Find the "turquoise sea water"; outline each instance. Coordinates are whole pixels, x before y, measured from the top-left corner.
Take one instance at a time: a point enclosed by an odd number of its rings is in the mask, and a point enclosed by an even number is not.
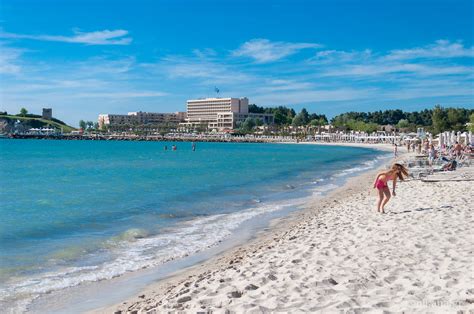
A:
[[[90,281],[105,279],[145,267],[149,267],[205,249],[228,237],[243,223],[260,215],[300,204],[305,197],[322,192],[339,184],[344,175],[370,168],[381,154],[371,149],[306,145],[216,143],[197,143],[197,150],[192,152],[191,143],[177,143],[177,151],[170,151],[172,143],[152,142],[15,140],[0,140],[0,203],[0,300],[5,304],[22,296],[32,296]]]

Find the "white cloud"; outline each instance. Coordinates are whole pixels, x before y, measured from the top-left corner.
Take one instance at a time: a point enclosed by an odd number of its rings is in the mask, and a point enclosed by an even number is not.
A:
[[[313,49],[322,47],[321,45],[313,43],[301,43],[279,42],[272,42],[267,39],[253,39],[246,42],[237,49],[232,52],[232,56],[243,57],[249,57],[253,59],[258,63],[266,63],[276,61],[298,52],[301,50],[306,49],[313,48]]]
[[[77,29],[73,30],[74,35],[70,36],[56,35],[32,35],[11,33],[0,31],[0,38],[17,39],[26,39],[43,41],[47,41],[71,43],[78,43],[90,45],[127,45],[132,42],[132,38],[127,36],[129,32],[125,30],[106,30],[90,32],[82,32]]]
[[[386,103],[390,101],[400,106],[412,100],[430,97],[462,98],[461,106],[469,103],[473,95],[470,91],[474,77],[471,61],[457,58],[393,58],[394,52],[385,53],[368,50],[337,50],[307,51],[313,53],[313,58],[306,60],[300,58],[283,63],[268,63],[296,53],[302,49],[313,49],[320,46],[315,44],[272,42],[260,39],[247,42],[231,54],[223,55],[211,49],[191,50],[188,56],[174,55],[165,57],[149,63],[144,63],[132,56],[105,55],[67,62],[32,62],[30,58],[23,58],[24,50],[16,48],[4,49],[0,45],[0,72],[16,74],[11,79],[3,80],[0,93],[0,103],[7,105],[8,111],[17,111],[20,105],[28,103],[35,104],[39,109],[45,103],[64,111],[66,118],[74,114],[74,121],[81,119],[95,119],[97,112],[123,112],[139,110],[158,111],[184,110],[184,102],[187,98],[211,96],[216,85],[225,96],[248,96],[251,102],[263,106],[314,104],[330,102],[332,106],[322,108],[322,113],[348,110],[361,103]],[[234,56],[245,56],[253,58],[256,62],[243,62]],[[458,51],[450,56],[462,55],[458,47]],[[340,102],[340,108],[331,107]]]
[[[402,60],[406,59],[429,58],[446,58],[469,57],[474,57],[474,47],[464,47],[463,43],[457,42],[453,43],[447,40],[437,40],[434,44],[426,45],[426,46],[409,49],[392,50],[386,57],[387,60]]]
[[[75,95],[76,97],[87,98],[111,98],[115,99],[132,98],[155,97],[160,97],[168,95],[168,94],[163,92],[149,91],[128,91],[124,92],[119,92],[85,93],[79,93]]]
[[[315,57],[310,59],[311,62],[316,61],[319,63],[340,63],[356,61],[366,60],[372,57],[372,51],[368,49],[361,51],[348,51],[330,50],[326,50],[320,51],[316,53]]]
[[[205,59],[209,57],[214,57],[218,54],[217,53],[214,49],[208,48],[204,48],[206,49],[194,49],[193,52],[198,58]]]
[[[21,73],[21,67],[19,63],[20,62],[20,58],[24,51],[20,49],[9,47],[1,43],[0,44],[0,74],[6,74],[15,75]]]
[[[371,64],[363,64],[346,66],[336,69],[330,69],[323,73],[322,76],[343,76],[364,77],[379,76],[387,74],[392,74],[396,73],[401,74],[414,74],[422,76],[434,76],[447,75],[468,74],[472,72],[471,68],[464,66],[452,66],[448,65],[442,66],[436,66],[424,64],[402,63],[385,64],[380,62],[375,62]]]
[[[211,60],[203,60],[199,58],[189,58],[177,56],[172,56],[165,58],[159,63],[144,65],[156,73],[165,73],[170,79],[192,79],[204,84],[215,84],[238,83],[253,81],[255,77],[249,74],[243,72],[240,68],[223,63]]]
[[[291,80],[283,79],[273,79],[275,80],[270,80],[267,84],[259,88],[258,87],[258,92],[266,93],[267,92],[289,91],[302,90],[307,90],[313,88],[314,88],[314,84],[310,82],[303,82]]]

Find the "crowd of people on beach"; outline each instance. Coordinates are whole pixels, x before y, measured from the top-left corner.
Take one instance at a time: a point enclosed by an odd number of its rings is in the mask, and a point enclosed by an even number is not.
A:
[[[469,144],[464,145],[457,141],[452,145],[443,144],[437,147],[427,139],[423,141],[407,141],[406,146],[407,152],[412,152],[418,154],[418,157],[422,157],[427,158],[428,164],[432,170],[435,163],[440,164],[439,171],[455,171],[459,163],[469,163],[470,159],[474,157],[474,147]],[[373,186],[378,190],[379,196],[377,204],[377,211],[381,213],[385,213],[384,208],[392,196],[396,195],[395,189],[398,180],[404,180],[408,175],[408,168],[396,162],[389,171],[379,173],[376,178]],[[394,158],[398,158],[398,152],[399,146],[394,142],[393,147]],[[391,193],[388,185],[388,181],[392,181],[393,187]]]

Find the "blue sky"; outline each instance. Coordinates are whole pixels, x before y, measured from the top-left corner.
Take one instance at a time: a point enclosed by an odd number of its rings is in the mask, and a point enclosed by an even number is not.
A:
[[[368,111],[388,109],[418,110],[438,105],[474,108],[473,35],[473,2],[453,0],[395,1],[358,1],[354,0],[312,1],[201,1],[47,0],[0,0],[0,109],[16,114],[22,106],[38,114],[42,107],[52,107],[54,116],[74,125],[81,119],[96,121],[98,113],[125,113],[132,111],[168,112],[185,110],[185,99],[214,96],[215,85],[221,90],[220,97],[249,97],[250,102],[262,106],[288,105],[298,110],[305,106],[310,112],[324,113],[329,116],[348,111]]]

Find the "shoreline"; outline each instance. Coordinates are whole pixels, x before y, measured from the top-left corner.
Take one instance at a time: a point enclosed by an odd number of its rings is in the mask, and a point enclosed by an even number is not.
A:
[[[372,185],[374,173],[383,166],[347,180],[344,186],[331,192],[318,203],[273,223],[269,231],[263,231],[246,244],[234,248],[205,262],[183,270],[149,286],[136,296],[110,306],[94,310],[88,313],[152,313],[166,311],[221,311],[228,310],[236,312],[307,311],[312,312],[357,310],[371,312],[393,311],[398,312],[451,312],[472,310],[474,301],[473,275],[467,275],[472,267],[472,249],[474,242],[471,232],[470,196],[464,193],[470,186],[468,181],[426,183],[419,180],[408,180],[399,184],[397,196],[387,205],[388,215],[377,214],[373,208],[376,198]],[[457,176],[474,176],[473,168],[457,169]],[[443,173],[437,175],[449,178],[453,174]]]
[[[342,185],[323,196],[314,198],[300,210],[288,214],[288,215],[271,220],[268,228],[259,231],[246,242],[238,244],[216,255],[196,264],[174,272],[162,279],[145,287],[137,296],[129,298],[119,303],[89,311],[86,313],[114,313],[121,310],[123,314],[128,311],[124,306],[141,302],[149,295],[153,294],[157,291],[167,291],[192,277],[199,277],[202,273],[211,272],[219,267],[223,267],[235,260],[239,260],[239,256],[244,252],[248,252],[262,248],[262,243],[270,243],[274,238],[282,233],[286,233],[300,223],[305,217],[321,210],[326,206],[340,200],[339,194],[345,194],[344,198],[363,189],[364,183],[373,179],[374,173],[386,167],[388,163],[393,161],[393,157],[389,160],[365,173],[362,173],[355,176],[349,176]],[[319,145],[346,146],[372,148],[385,152],[392,151],[391,144],[336,143],[325,143],[301,142],[292,144]],[[313,204],[316,200],[318,204]]]
[[[259,237],[261,233],[273,229],[275,224],[279,221],[285,221],[289,219],[296,213],[307,210],[299,207],[289,210],[277,211],[278,214],[265,215],[258,219],[260,222],[253,222],[252,225],[259,225],[251,230],[241,230],[232,236],[230,242],[223,245],[221,243],[206,250],[193,254],[189,257],[181,258],[171,261],[165,264],[176,264],[180,266],[156,266],[149,268],[132,272],[110,279],[97,282],[85,283],[41,296],[28,305],[28,310],[34,312],[40,312],[44,311],[59,312],[69,308],[65,306],[86,303],[96,303],[96,306],[74,306],[73,312],[82,312],[87,310],[96,308],[105,304],[109,305],[134,295],[139,291],[157,280],[161,281],[190,267],[198,265],[216,257],[225,254],[232,249],[243,245]],[[115,300],[112,302],[100,302],[88,291],[103,291],[109,300]],[[337,186],[341,186],[347,179],[347,177],[351,178],[358,173],[349,172],[349,176],[344,176],[343,179],[338,179],[334,182]],[[317,195],[318,199],[325,198],[332,193],[323,187],[322,195]],[[374,156],[375,164],[370,167],[379,165],[383,161]],[[119,292],[116,289],[110,289],[111,286],[115,286],[126,287]],[[367,147],[366,144],[360,145],[356,145],[352,144],[351,146]],[[127,287],[129,286],[139,287],[134,289]],[[64,301],[66,299],[72,299],[72,302]],[[380,150],[384,150],[380,146],[376,145]],[[246,225],[241,229],[249,229]],[[186,260],[182,264],[181,260]],[[122,295],[118,299],[117,295]],[[56,302],[56,298],[61,302]],[[384,159],[387,158],[385,154]]]
[[[20,134],[8,134],[7,136],[1,137],[1,139],[20,140],[43,140],[66,141],[119,141],[142,142],[179,142],[224,143],[263,143],[286,144],[309,144],[332,145],[352,146],[381,145],[391,145],[391,140],[383,139],[374,139],[362,138],[353,141],[331,140],[324,141],[318,140],[312,140],[293,138],[292,136],[262,135],[247,135],[235,136],[231,135],[227,136],[222,134],[216,135],[211,134],[191,136],[172,136],[150,135],[110,135],[98,134],[68,135],[70,134],[54,135]]]

